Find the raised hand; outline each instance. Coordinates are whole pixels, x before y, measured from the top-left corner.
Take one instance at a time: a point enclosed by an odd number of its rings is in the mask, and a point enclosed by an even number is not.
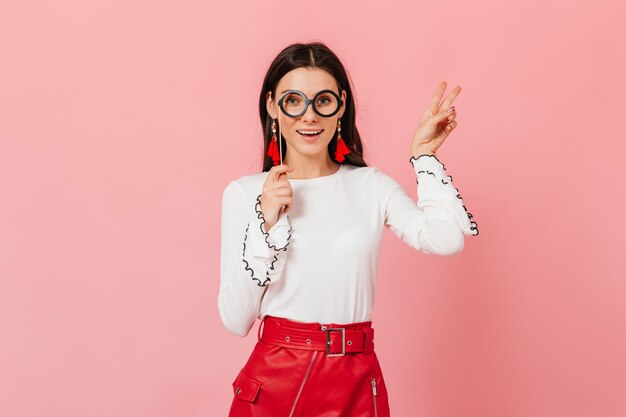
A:
[[[422,115],[413,137],[411,148],[412,155],[416,157],[422,154],[428,154],[435,155],[436,151],[456,126],[457,122],[454,120],[456,116],[456,110],[451,104],[461,91],[461,87],[457,85],[450,92],[442,102],[441,100],[447,85],[446,81],[442,81],[435,92],[428,106]]]
[[[271,167],[264,183],[260,200],[261,202],[260,207],[265,221],[264,226],[266,233],[278,221],[279,213],[284,205],[284,214],[290,209],[292,200],[292,189],[287,177],[286,173],[294,170],[286,164],[281,164]]]

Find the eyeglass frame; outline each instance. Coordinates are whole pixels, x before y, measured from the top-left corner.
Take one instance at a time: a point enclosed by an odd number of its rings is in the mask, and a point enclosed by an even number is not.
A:
[[[282,95],[278,101],[278,105],[283,113],[289,117],[293,117],[293,118],[301,116],[306,113],[310,104],[312,104],[314,112],[320,116],[326,118],[334,116],[340,110],[344,103],[344,101],[333,91],[329,89],[319,91],[313,98],[314,99],[309,99],[302,91],[298,90],[288,90]],[[323,93],[329,93],[334,96],[337,100],[338,104],[337,109],[332,113],[328,115],[321,114],[317,109],[315,105],[315,102],[318,96]],[[305,103],[304,109],[300,113],[293,115],[287,113],[283,106],[283,101],[287,95],[295,93],[303,98]]]

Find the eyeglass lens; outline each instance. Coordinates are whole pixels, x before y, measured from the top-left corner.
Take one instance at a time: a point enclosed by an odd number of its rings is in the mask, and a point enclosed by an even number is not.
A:
[[[337,109],[339,105],[337,98],[333,95],[329,93],[321,93],[311,103],[320,115],[327,116],[332,115]],[[289,93],[284,97],[282,105],[285,113],[292,117],[303,114],[306,104],[305,98],[301,95],[296,93]]]

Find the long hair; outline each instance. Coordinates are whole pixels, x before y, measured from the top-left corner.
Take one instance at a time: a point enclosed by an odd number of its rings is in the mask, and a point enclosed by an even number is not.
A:
[[[327,71],[334,77],[341,91],[345,90],[347,94],[344,112],[342,118],[342,138],[351,152],[345,156],[343,162],[357,166],[367,166],[363,158],[363,150],[360,136],[355,123],[355,108],[354,97],[347,73],[339,59],[325,44],[317,42],[309,43],[295,43],[286,47],[278,54],[269,67],[263,82],[259,100],[259,111],[263,134],[264,148],[263,157],[263,171],[269,171],[273,164],[272,158],[266,155],[272,139],[271,124],[272,120],[267,111],[266,104],[266,92],[271,92],[274,99],[276,95],[276,87],[282,77],[291,70],[302,67],[311,68],[319,68]],[[334,157],[337,144],[337,131],[327,146],[331,159],[337,162]],[[288,146],[281,132],[281,140],[283,155]]]

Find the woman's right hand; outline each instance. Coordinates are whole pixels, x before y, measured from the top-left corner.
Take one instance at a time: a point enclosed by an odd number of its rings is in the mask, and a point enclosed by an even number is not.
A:
[[[263,187],[262,194],[260,199],[261,203],[261,210],[265,219],[264,228],[267,233],[276,222],[277,222],[281,208],[285,206],[284,214],[291,208],[292,196],[292,189],[287,177],[287,172],[291,172],[294,169],[285,164],[271,166]]]

